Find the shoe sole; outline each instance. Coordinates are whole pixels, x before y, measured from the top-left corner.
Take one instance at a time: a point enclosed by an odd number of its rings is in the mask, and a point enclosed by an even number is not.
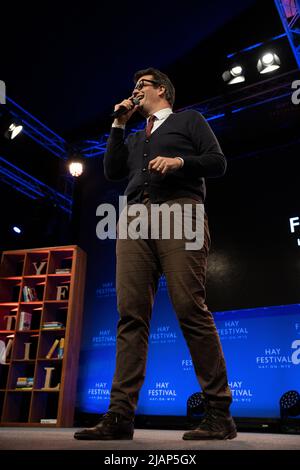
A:
[[[133,439],[133,435],[123,436],[119,437],[107,436],[96,437],[98,436],[91,436],[85,435],[87,436],[81,435],[77,435],[79,436],[74,435],[74,438],[77,440],[94,440],[92,441],[99,440],[131,440]]]
[[[206,436],[196,435],[197,434],[187,436],[183,435],[183,440],[231,440],[237,437],[237,433],[235,431],[221,437],[215,436],[209,436],[211,437]]]

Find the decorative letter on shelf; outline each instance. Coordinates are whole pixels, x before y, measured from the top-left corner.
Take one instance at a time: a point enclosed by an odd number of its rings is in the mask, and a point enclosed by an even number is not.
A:
[[[55,390],[59,390],[60,386],[60,382],[56,387],[50,387],[52,373],[55,368],[53,367],[44,367],[46,374],[44,386],[42,389],[43,390],[49,390],[53,391]]]
[[[8,357],[12,347],[12,344],[13,340],[11,339],[10,338],[5,346],[5,341],[0,340],[0,364],[6,364],[7,362]]]
[[[64,300],[68,298],[67,293],[68,295],[69,287],[68,285],[63,285],[65,286],[57,286],[57,295],[56,300]]]
[[[16,315],[7,315],[3,317],[5,318],[3,319],[7,319],[6,328],[7,331],[11,331],[13,330],[12,325],[12,321],[13,319],[16,325]]]
[[[30,352],[30,345],[33,343],[24,343],[25,348],[24,353],[24,358],[22,359],[26,360],[30,360],[29,354]]]
[[[47,263],[45,262],[41,262],[39,267],[38,267],[36,262],[33,262],[34,267],[36,272],[36,275],[40,275],[44,267]]]

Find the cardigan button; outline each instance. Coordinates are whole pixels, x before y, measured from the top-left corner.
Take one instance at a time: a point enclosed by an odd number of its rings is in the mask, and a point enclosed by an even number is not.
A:
[[[143,168],[142,170],[143,172],[147,171],[147,168]]]

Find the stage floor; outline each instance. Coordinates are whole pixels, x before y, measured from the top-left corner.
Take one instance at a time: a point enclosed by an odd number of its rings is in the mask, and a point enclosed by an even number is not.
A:
[[[0,450],[117,450],[132,450],[136,451],[143,450],[217,450],[241,450],[245,451],[260,450],[300,450],[300,435],[275,434],[259,433],[251,433],[239,432],[237,437],[233,440],[221,441],[183,441],[182,438],[183,431],[175,430],[156,430],[136,429],[133,441],[78,441],[73,438],[74,431],[79,428],[61,428],[57,429],[53,428],[7,428],[0,428]]]

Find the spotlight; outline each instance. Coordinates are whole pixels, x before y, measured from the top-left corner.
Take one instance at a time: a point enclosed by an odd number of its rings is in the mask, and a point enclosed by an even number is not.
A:
[[[23,128],[22,124],[12,117],[10,112],[6,110],[4,112],[0,114],[1,120],[0,129],[1,127],[1,132],[7,140],[12,140],[19,135]]]
[[[245,81],[245,77],[244,75],[242,66],[238,64],[236,64],[229,70],[225,71],[222,75],[223,80],[229,85],[240,83]]]
[[[22,230],[17,226],[13,226],[12,230],[16,233],[19,234],[21,234]]]
[[[296,416],[300,415],[300,395],[297,391],[293,390],[284,393],[280,399],[280,413],[281,417]]]
[[[78,154],[72,154],[68,159],[68,165],[69,171],[72,176],[77,178],[77,177],[81,176],[84,170],[84,166],[82,157]]]
[[[257,67],[258,71],[262,74],[269,73],[279,68],[281,63],[279,58],[276,53],[271,52],[267,52],[258,60]]]
[[[187,417],[188,421],[192,424],[202,419],[203,415],[205,411],[205,400],[204,396],[202,392],[198,392],[193,394],[188,398],[187,403]]]
[[[12,140],[19,135],[19,133],[23,130],[23,126],[22,125],[15,122],[14,122],[10,124],[4,135],[7,139]]]

